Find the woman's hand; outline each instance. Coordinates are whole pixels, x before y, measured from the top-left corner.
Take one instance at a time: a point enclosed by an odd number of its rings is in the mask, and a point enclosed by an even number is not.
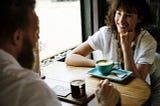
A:
[[[134,32],[127,32],[125,33],[121,33],[119,34],[120,38],[120,42],[122,49],[123,50],[127,50],[131,48],[131,44],[135,37],[136,36]]]

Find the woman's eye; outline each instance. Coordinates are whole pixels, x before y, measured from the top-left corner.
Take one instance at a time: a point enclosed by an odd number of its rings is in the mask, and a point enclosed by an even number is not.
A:
[[[132,17],[132,14],[126,14],[127,17]]]
[[[116,12],[116,14],[120,16],[122,14],[120,12]]]

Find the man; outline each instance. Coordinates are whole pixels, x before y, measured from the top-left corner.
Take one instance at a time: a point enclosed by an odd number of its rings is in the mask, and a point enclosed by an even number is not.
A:
[[[33,49],[35,46],[38,40],[39,29],[38,18],[35,12],[35,0],[1,0],[0,7],[0,14],[1,12],[0,21],[0,106],[60,106],[61,104],[58,100],[54,91],[49,88],[39,77],[37,74],[32,71],[31,71],[34,61]],[[112,98],[113,94],[116,94],[116,97],[119,98],[118,92],[114,93],[115,89],[105,81],[104,83],[100,83],[98,86],[97,90],[96,95],[98,95],[105,91],[107,93],[107,89],[108,90],[112,92],[106,95],[107,101],[108,102],[101,102],[104,101],[104,95],[102,96],[98,96],[98,102],[101,106],[101,104],[105,104],[106,105],[112,103],[108,100]],[[109,95],[110,97],[108,98]]]
[[[53,103],[55,106],[59,106],[61,105],[56,96],[54,92],[41,80],[37,74],[32,71],[28,70],[31,69],[34,61],[33,49],[35,46],[39,36],[38,35],[39,31],[38,22],[38,18],[34,10],[35,6],[35,0],[1,0],[0,7],[0,14],[1,12],[0,21],[0,81],[0,106],[53,106]]]

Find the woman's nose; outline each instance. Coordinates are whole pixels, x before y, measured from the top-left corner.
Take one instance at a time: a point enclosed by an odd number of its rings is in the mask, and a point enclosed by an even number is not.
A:
[[[126,21],[126,16],[125,15],[121,15],[120,19],[119,17],[119,22],[121,23],[125,23]]]
[[[39,39],[40,38],[39,34],[39,30],[37,30],[35,36],[36,34],[36,38]]]

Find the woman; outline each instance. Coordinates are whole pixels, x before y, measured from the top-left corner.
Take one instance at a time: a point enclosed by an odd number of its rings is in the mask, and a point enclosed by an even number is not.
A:
[[[121,62],[122,66],[125,70],[129,70],[133,72],[133,74],[137,77],[139,77],[145,80],[147,76],[152,63],[153,63],[157,44],[153,37],[150,34],[150,33],[143,28],[149,21],[149,17],[150,17],[148,4],[143,0],[114,0],[106,17],[106,20],[107,26],[102,27],[101,29],[94,34],[86,41],[72,51],[71,53],[67,55],[65,62],[69,65],[80,66],[95,66],[95,61],[87,58],[86,56],[90,53],[96,50],[100,50],[102,52],[104,60],[105,59],[112,60]]]

